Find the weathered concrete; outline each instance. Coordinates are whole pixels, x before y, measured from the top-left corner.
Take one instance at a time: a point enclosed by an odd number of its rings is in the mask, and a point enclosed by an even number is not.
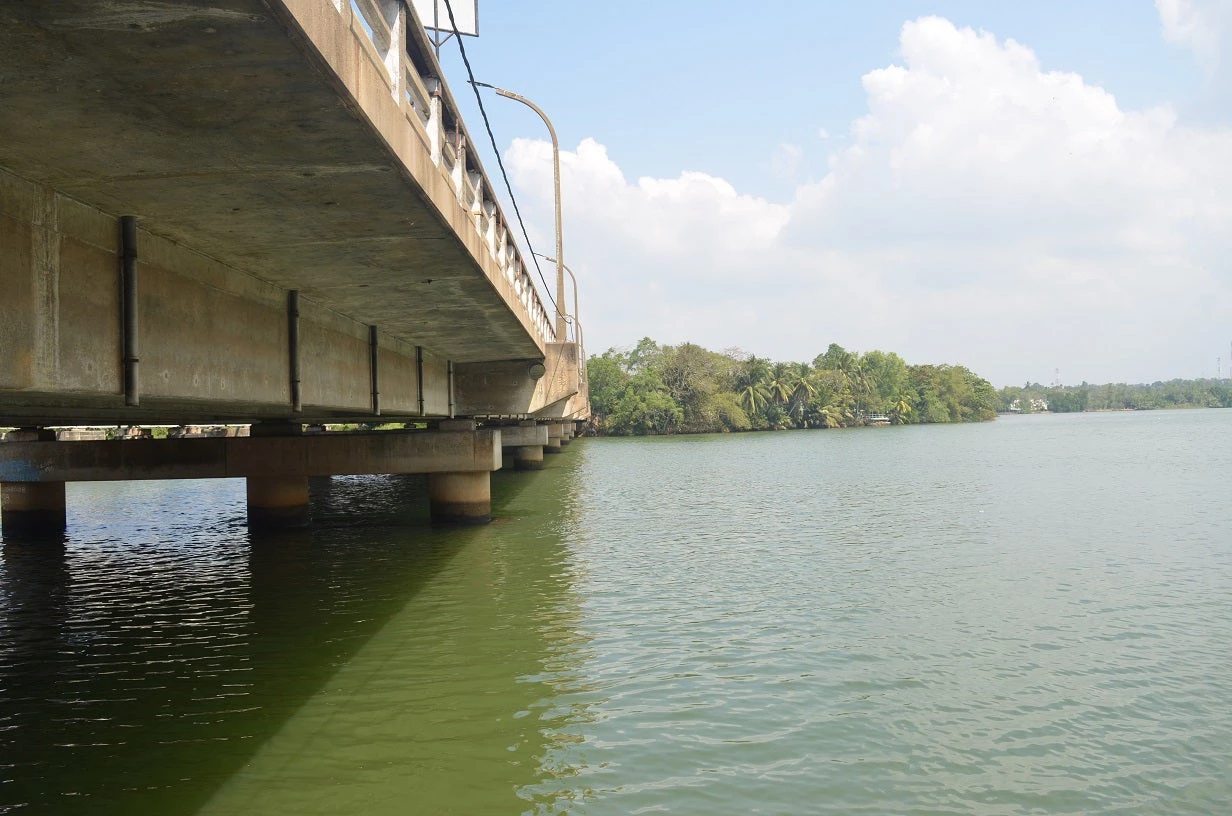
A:
[[[228,0],[223,4],[99,3],[92,0],[64,0],[56,3],[8,3],[0,33],[0,248],[0,422],[193,424],[296,416],[306,421],[362,421],[373,414],[376,379],[382,416],[525,415],[576,395],[575,376],[558,377],[551,323],[521,262],[453,100],[422,30],[400,1],[381,3],[393,26],[386,52],[347,3],[324,0]],[[136,304],[140,406],[123,405],[118,216],[137,218]],[[468,411],[455,398],[456,382],[487,361],[512,361],[522,369],[543,360],[549,373],[540,387],[532,377],[500,398],[477,400]],[[298,351],[289,348],[288,291],[299,293]],[[292,411],[292,356],[298,364],[303,411]]]
[[[298,476],[263,476],[246,478],[247,514],[250,529],[265,530],[304,526],[310,522],[308,477]]]
[[[541,446],[547,443],[549,435],[548,427],[532,421],[523,423],[518,426],[504,426],[500,428],[502,445],[506,447],[533,446]]]
[[[151,479],[255,477],[299,477],[325,475],[421,473],[498,470],[501,466],[500,430],[482,429],[475,431],[394,431],[363,433],[312,434],[299,437],[263,437],[148,439],[70,442],[7,442],[0,445],[0,482],[47,482]]]
[[[491,521],[490,473],[486,472],[429,473],[428,485],[431,519],[436,522],[470,524],[482,524]]]
[[[309,497],[309,477],[296,475],[248,476],[246,482],[247,516],[250,529],[267,530],[306,526],[310,520]],[[249,431],[250,438],[299,438],[303,436],[304,429],[302,424],[289,422],[265,422],[252,425]]]
[[[66,528],[65,482],[2,482],[0,486],[0,527],[5,538],[22,539],[43,539],[54,538],[63,534]]]
[[[543,449],[544,453],[550,454],[561,453],[562,447],[563,427],[561,423],[550,423],[545,426],[548,430],[548,440]]]
[[[506,425],[501,427],[504,465],[505,469],[529,470],[543,468],[543,446],[548,442],[548,431],[546,427],[534,421],[524,421],[515,426]]]
[[[581,356],[576,343],[548,343],[542,365],[545,373],[537,378],[533,369],[536,360],[496,361],[455,365],[455,389],[458,413],[469,415],[508,415],[569,416],[583,409],[570,403],[580,394]],[[589,405],[587,398],[585,410],[588,415]]]
[[[536,470],[544,468],[544,453],[545,447],[541,445],[531,445],[529,446],[520,446],[512,449],[512,455],[515,470]]]

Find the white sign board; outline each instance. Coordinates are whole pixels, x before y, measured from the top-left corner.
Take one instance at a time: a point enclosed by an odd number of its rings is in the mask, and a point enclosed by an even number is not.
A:
[[[450,33],[454,32],[445,0],[412,0],[414,11],[426,29]],[[478,37],[478,0],[449,0],[449,5],[452,9],[458,32],[463,35]]]

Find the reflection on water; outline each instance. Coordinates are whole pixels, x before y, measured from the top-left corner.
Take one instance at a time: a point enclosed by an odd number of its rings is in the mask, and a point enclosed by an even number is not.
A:
[[[556,529],[567,515],[553,499],[566,488],[568,467],[540,474],[495,474],[494,502],[503,520],[485,529],[445,530],[428,526],[422,477],[342,478],[314,483],[315,528],[250,541],[242,524],[243,482],[72,485],[73,533],[64,546],[9,545],[5,550],[0,666],[5,692],[0,701],[0,745],[5,767],[0,801],[6,809],[64,813],[320,812],[405,812],[409,803],[439,813],[459,787],[474,786],[484,794],[471,802],[505,812],[520,810],[518,790],[533,781],[550,737],[540,716],[553,691],[542,679],[549,664],[558,667],[571,639],[570,569]],[[549,512],[554,523],[527,536],[516,533],[521,518]]]
[[[72,486],[71,536],[62,546],[6,547],[0,586],[0,803],[10,809],[57,813],[708,813],[1205,814],[1223,812],[1231,799],[1232,675],[1225,666],[1232,628],[1232,560],[1224,485],[1232,466],[1232,411],[1008,418],[986,425],[576,442],[540,472],[494,474],[494,523],[481,529],[441,530],[428,525],[422,479],[341,478],[314,483],[315,529],[250,542],[243,524],[242,482]]]

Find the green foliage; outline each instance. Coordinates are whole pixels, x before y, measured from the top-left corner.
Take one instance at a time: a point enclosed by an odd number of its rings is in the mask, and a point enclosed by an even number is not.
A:
[[[600,434],[629,435],[742,431],[764,429],[852,427],[866,424],[873,415],[887,416],[895,424],[988,420],[995,417],[1000,397],[989,383],[961,366],[909,366],[897,354],[875,350],[860,355],[833,344],[811,364],[771,361],[735,350],[719,354],[690,343],[664,347],[645,337],[629,350],[611,349],[588,360],[592,418]]]
[[[1021,387],[1005,387],[997,395],[998,410],[1025,413],[1048,411],[1059,413],[1113,410],[1144,410],[1174,408],[1232,407],[1232,383],[1226,380],[1179,380],[1131,385],[1122,383],[1098,385],[1062,386],[1045,387],[1036,383],[1028,383]]]

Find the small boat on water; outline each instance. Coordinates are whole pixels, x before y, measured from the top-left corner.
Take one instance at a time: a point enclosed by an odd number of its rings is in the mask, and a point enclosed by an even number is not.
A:
[[[889,416],[880,414],[875,414],[866,416],[865,421],[866,425],[881,426],[890,425],[891,421]]]

